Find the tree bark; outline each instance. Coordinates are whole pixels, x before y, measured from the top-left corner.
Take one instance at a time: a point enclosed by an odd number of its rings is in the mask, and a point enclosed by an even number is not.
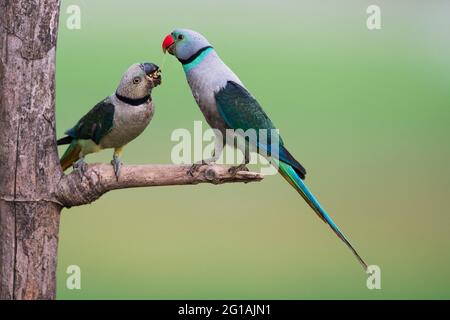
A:
[[[187,166],[124,166],[120,179],[116,180],[110,165],[92,165],[81,179],[77,172],[65,176],[60,167],[57,152],[55,126],[55,58],[60,0],[0,0],[0,198],[0,299],[54,299],[56,295],[56,271],[59,223],[61,208],[91,203],[106,192],[116,189],[145,186],[174,185],[203,183],[248,182],[261,180],[262,176],[256,173],[240,172],[232,177],[224,166],[204,166],[192,176],[186,174]]]
[[[54,119],[54,93],[55,51],[58,26],[59,0],[26,0],[15,1],[1,0],[0,5],[0,48],[1,52],[0,73],[0,200],[0,299],[55,299],[55,282],[59,215],[61,206],[48,200],[49,190],[58,183],[62,174],[59,164],[55,142]]]

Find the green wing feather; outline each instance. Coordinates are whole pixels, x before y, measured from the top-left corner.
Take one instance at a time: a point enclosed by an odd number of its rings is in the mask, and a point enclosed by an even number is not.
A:
[[[228,81],[226,86],[216,93],[215,97],[217,108],[221,116],[229,127],[235,130],[240,129],[244,130],[253,129],[258,130],[263,129],[267,130],[267,135],[264,140],[264,145],[260,140],[261,137],[258,134],[258,141],[253,141],[260,149],[263,148],[269,154],[271,150],[272,136],[275,132],[276,128],[259,103],[244,87],[232,81]],[[301,178],[304,179],[306,172],[304,168],[289,152],[284,146],[282,138],[278,135],[277,137],[279,144],[279,159],[293,166]]]
[[[264,111],[256,99],[242,86],[232,81],[228,81],[227,85],[214,95],[219,112],[225,121],[231,128],[236,129],[248,130],[249,129],[268,129],[266,130],[276,129],[274,125]]]
[[[66,132],[66,134],[75,139],[90,139],[99,145],[101,139],[111,130],[113,126],[114,112],[115,107],[111,102],[109,97],[99,103],[90,110],[86,115],[81,118],[75,126]]]

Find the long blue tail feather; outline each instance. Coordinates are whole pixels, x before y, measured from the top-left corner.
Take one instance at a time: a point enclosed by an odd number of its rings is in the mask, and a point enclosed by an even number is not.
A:
[[[338,227],[322,207],[296,172],[292,166],[281,161],[279,163],[279,168],[280,172],[285,179],[297,190],[304,199],[322,220],[329,225],[336,234],[349,248],[353,253],[357,259],[366,271],[368,266],[365,262],[353,247]]]

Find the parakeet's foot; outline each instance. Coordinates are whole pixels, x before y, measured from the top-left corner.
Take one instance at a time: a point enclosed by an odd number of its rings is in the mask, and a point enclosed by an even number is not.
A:
[[[249,170],[244,162],[243,164],[237,165],[239,166],[234,166],[229,168],[228,171],[232,176],[235,176],[237,172],[242,171],[249,171]]]
[[[120,170],[123,164],[120,160],[118,156],[114,155],[112,160],[111,163],[113,166],[117,181],[118,179],[119,181],[120,171]]]
[[[196,172],[203,166],[208,164],[206,162],[202,160],[201,162],[194,163],[187,172],[188,175],[193,176],[195,172]]]
[[[195,172],[197,172],[202,166],[209,165],[213,164],[215,160],[215,158],[210,159],[204,160],[194,163],[187,172],[188,175],[193,176]]]
[[[76,161],[73,165],[73,169],[77,171],[79,174],[81,179],[82,179],[87,169],[87,164],[84,160],[84,157],[81,157],[80,159]]]

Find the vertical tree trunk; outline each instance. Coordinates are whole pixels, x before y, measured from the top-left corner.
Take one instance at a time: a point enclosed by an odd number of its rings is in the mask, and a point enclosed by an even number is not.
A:
[[[54,103],[55,95],[55,52],[58,26],[59,8],[59,0],[0,0],[0,206],[0,299],[55,299],[56,268],[60,206],[53,198],[53,191],[62,175],[58,160],[55,139]]]

